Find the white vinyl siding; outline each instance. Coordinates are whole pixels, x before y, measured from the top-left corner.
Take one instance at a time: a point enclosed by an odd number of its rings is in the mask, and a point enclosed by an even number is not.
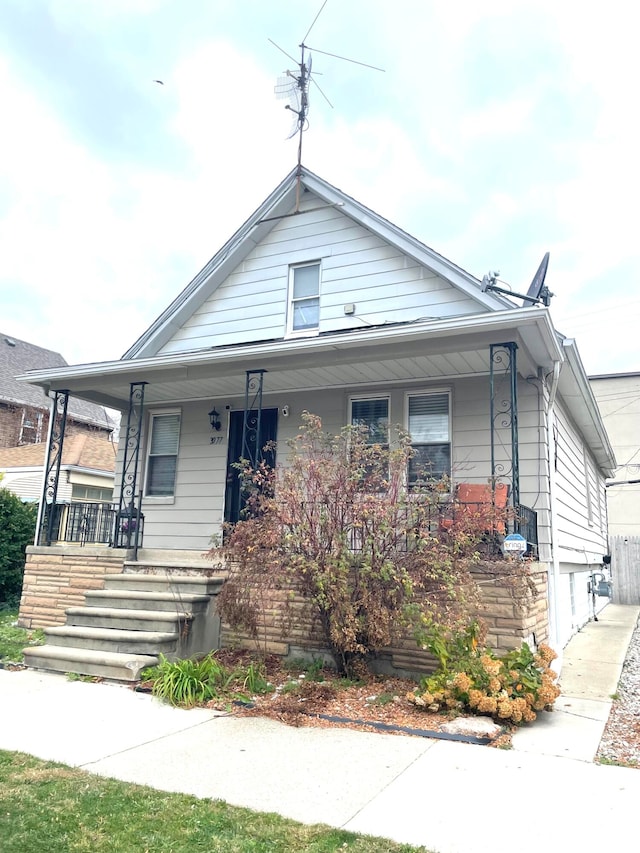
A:
[[[150,415],[150,436],[147,459],[145,497],[173,497],[175,492],[176,472],[180,430],[180,413],[170,413],[154,414]]]
[[[578,431],[567,415],[561,403],[557,400],[555,408],[558,434],[557,443],[556,512],[560,560],[577,564],[599,562],[603,554],[607,553],[607,541],[604,520],[598,512],[598,492],[604,489],[604,479]]]
[[[225,440],[212,446],[209,441],[211,434],[207,415],[212,401],[184,404],[182,412],[175,496],[170,503],[159,498],[145,498],[142,505],[145,518],[144,547],[194,550],[201,554],[210,547],[211,536],[221,531],[226,464],[228,420],[224,415],[220,435]],[[420,394],[431,389],[398,383],[391,388],[359,385],[354,383],[350,388],[288,393],[279,400],[277,394],[266,398],[264,405],[289,406],[290,416],[278,422],[278,461],[286,465],[288,440],[298,435],[301,413],[305,410],[321,416],[324,431],[335,434],[352,418],[352,401],[388,400],[388,420],[390,428],[390,444],[394,442],[394,424],[406,423],[407,394]],[[451,380],[451,420],[452,476],[454,482],[486,483],[490,476],[489,385],[488,376]],[[542,559],[548,559],[549,528],[546,495],[541,492],[545,469],[540,466],[546,455],[545,448],[535,444],[540,433],[535,388],[523,381],[519,383],[519,430],[520,442],[521,502],[538,511],[538,532]],[[223,401],[235,408],[242,408],[243,399],[230,397]],[[432,387],[437,394],[442,392],[442,384]],[[344,373],[344,367],[338,366],[335,374]]]
[[[179,352],[208,347],[282,338],[287,321],[290,267],[307,263],[312,259],[322,261],[322,288],[318,331],[323,332],[431,317],[448,317],[478,313],[483,310],[479,304],[446,281],[356,223],[339,210],[322,204],[318,199],[307,194],[301,208],[304,215],[282,219],[264,239],[186,321],[159,353]],[[344,307],[348,302],[356,305],[355,315],[345,315]]]

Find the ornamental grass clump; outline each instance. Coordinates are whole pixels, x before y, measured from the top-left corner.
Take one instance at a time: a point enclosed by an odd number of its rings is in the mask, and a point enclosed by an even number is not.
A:
[[[447,640],[438,635],[426,643],[439,659],[440,667],[436,673],[422,680],[420,687],[415,691],[406,697],[415,707],[434,712],[451,711],[489,715],[498,721],[517,725],[535,720],[539,711],[551,709],[560,692],[555,680],[557,676],[549,667],[557,654],[548,646],[542,643],[535,654],[525,642],[520,648],[498,657],[491,650],[477,646],[477,628],[473,627]]]

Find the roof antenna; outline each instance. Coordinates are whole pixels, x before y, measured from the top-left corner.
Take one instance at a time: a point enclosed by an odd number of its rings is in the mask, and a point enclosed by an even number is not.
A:
[[[301,51],[299,63],[271,39],[267,40],[296,64],[296,71],[285,70],[284,75],[278,78],[274,91],[278,98],[285,98],[289,101],[284,107],[293,113],[293,123],[287,139],[291,139],[298,133],[297,169],[296,178],[296,200],[295,213],[299,212],[301,176],[302,172],[302,133],[308,129],[309,91],[312,82],[332,109],[333,105],[312,75],[312,56],[308,51],[312,49],[305,42],[328,1],[324,0],[321,7],[299,46]],[[380,71],[385,70],[375,66],[313,48],[315,52],[328,56],[357,64],[369,68]]]

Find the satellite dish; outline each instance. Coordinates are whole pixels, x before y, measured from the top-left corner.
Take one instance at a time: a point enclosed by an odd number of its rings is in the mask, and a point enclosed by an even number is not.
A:
[[[490,271],[483,278],[481,285],[482,292],[495,292],[504,294],[510,297],[516,297],[523,300],[523,306],[543,304],[545,307],[549,307],[551,298],[553,295],[545,285],[545,281],[549,258],[549,252],[546,252],[526,295],[509,290],[499,286],[496,283],[499,273]]]
[[[534,277],[525,297],[522,299],[535,304],[541,301],[548,307],[552,295],[545,286],[545,281],[549,259],[549,252],[546,252]]]

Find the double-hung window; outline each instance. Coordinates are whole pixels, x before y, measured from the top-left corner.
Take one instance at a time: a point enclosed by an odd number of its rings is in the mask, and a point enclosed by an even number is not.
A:
[[[407,395],[407,426],[414,454],[409,464],[409,484],[413,485],[419,482],[451,476],[451,454],[450,391],[439,391],[429,393],[413,394]]]
[[[146,497],[173,497],[175,493],[176,472],[181,418],[179,412],[150,414],[150,438],[148,448],[146,483],[145,493]]]
[[[362,429],[365,433],[366,443],[371,444],[379,444],[387,448],[389,444],[389,397],[380,397],[378,398],[355,398],[351,400],[351,424],[355,427]]]
[[[316,333],[319,327],[320,287],[320,262],[291,266],[289,286],[290,300],[288,318],[288,333]]]

